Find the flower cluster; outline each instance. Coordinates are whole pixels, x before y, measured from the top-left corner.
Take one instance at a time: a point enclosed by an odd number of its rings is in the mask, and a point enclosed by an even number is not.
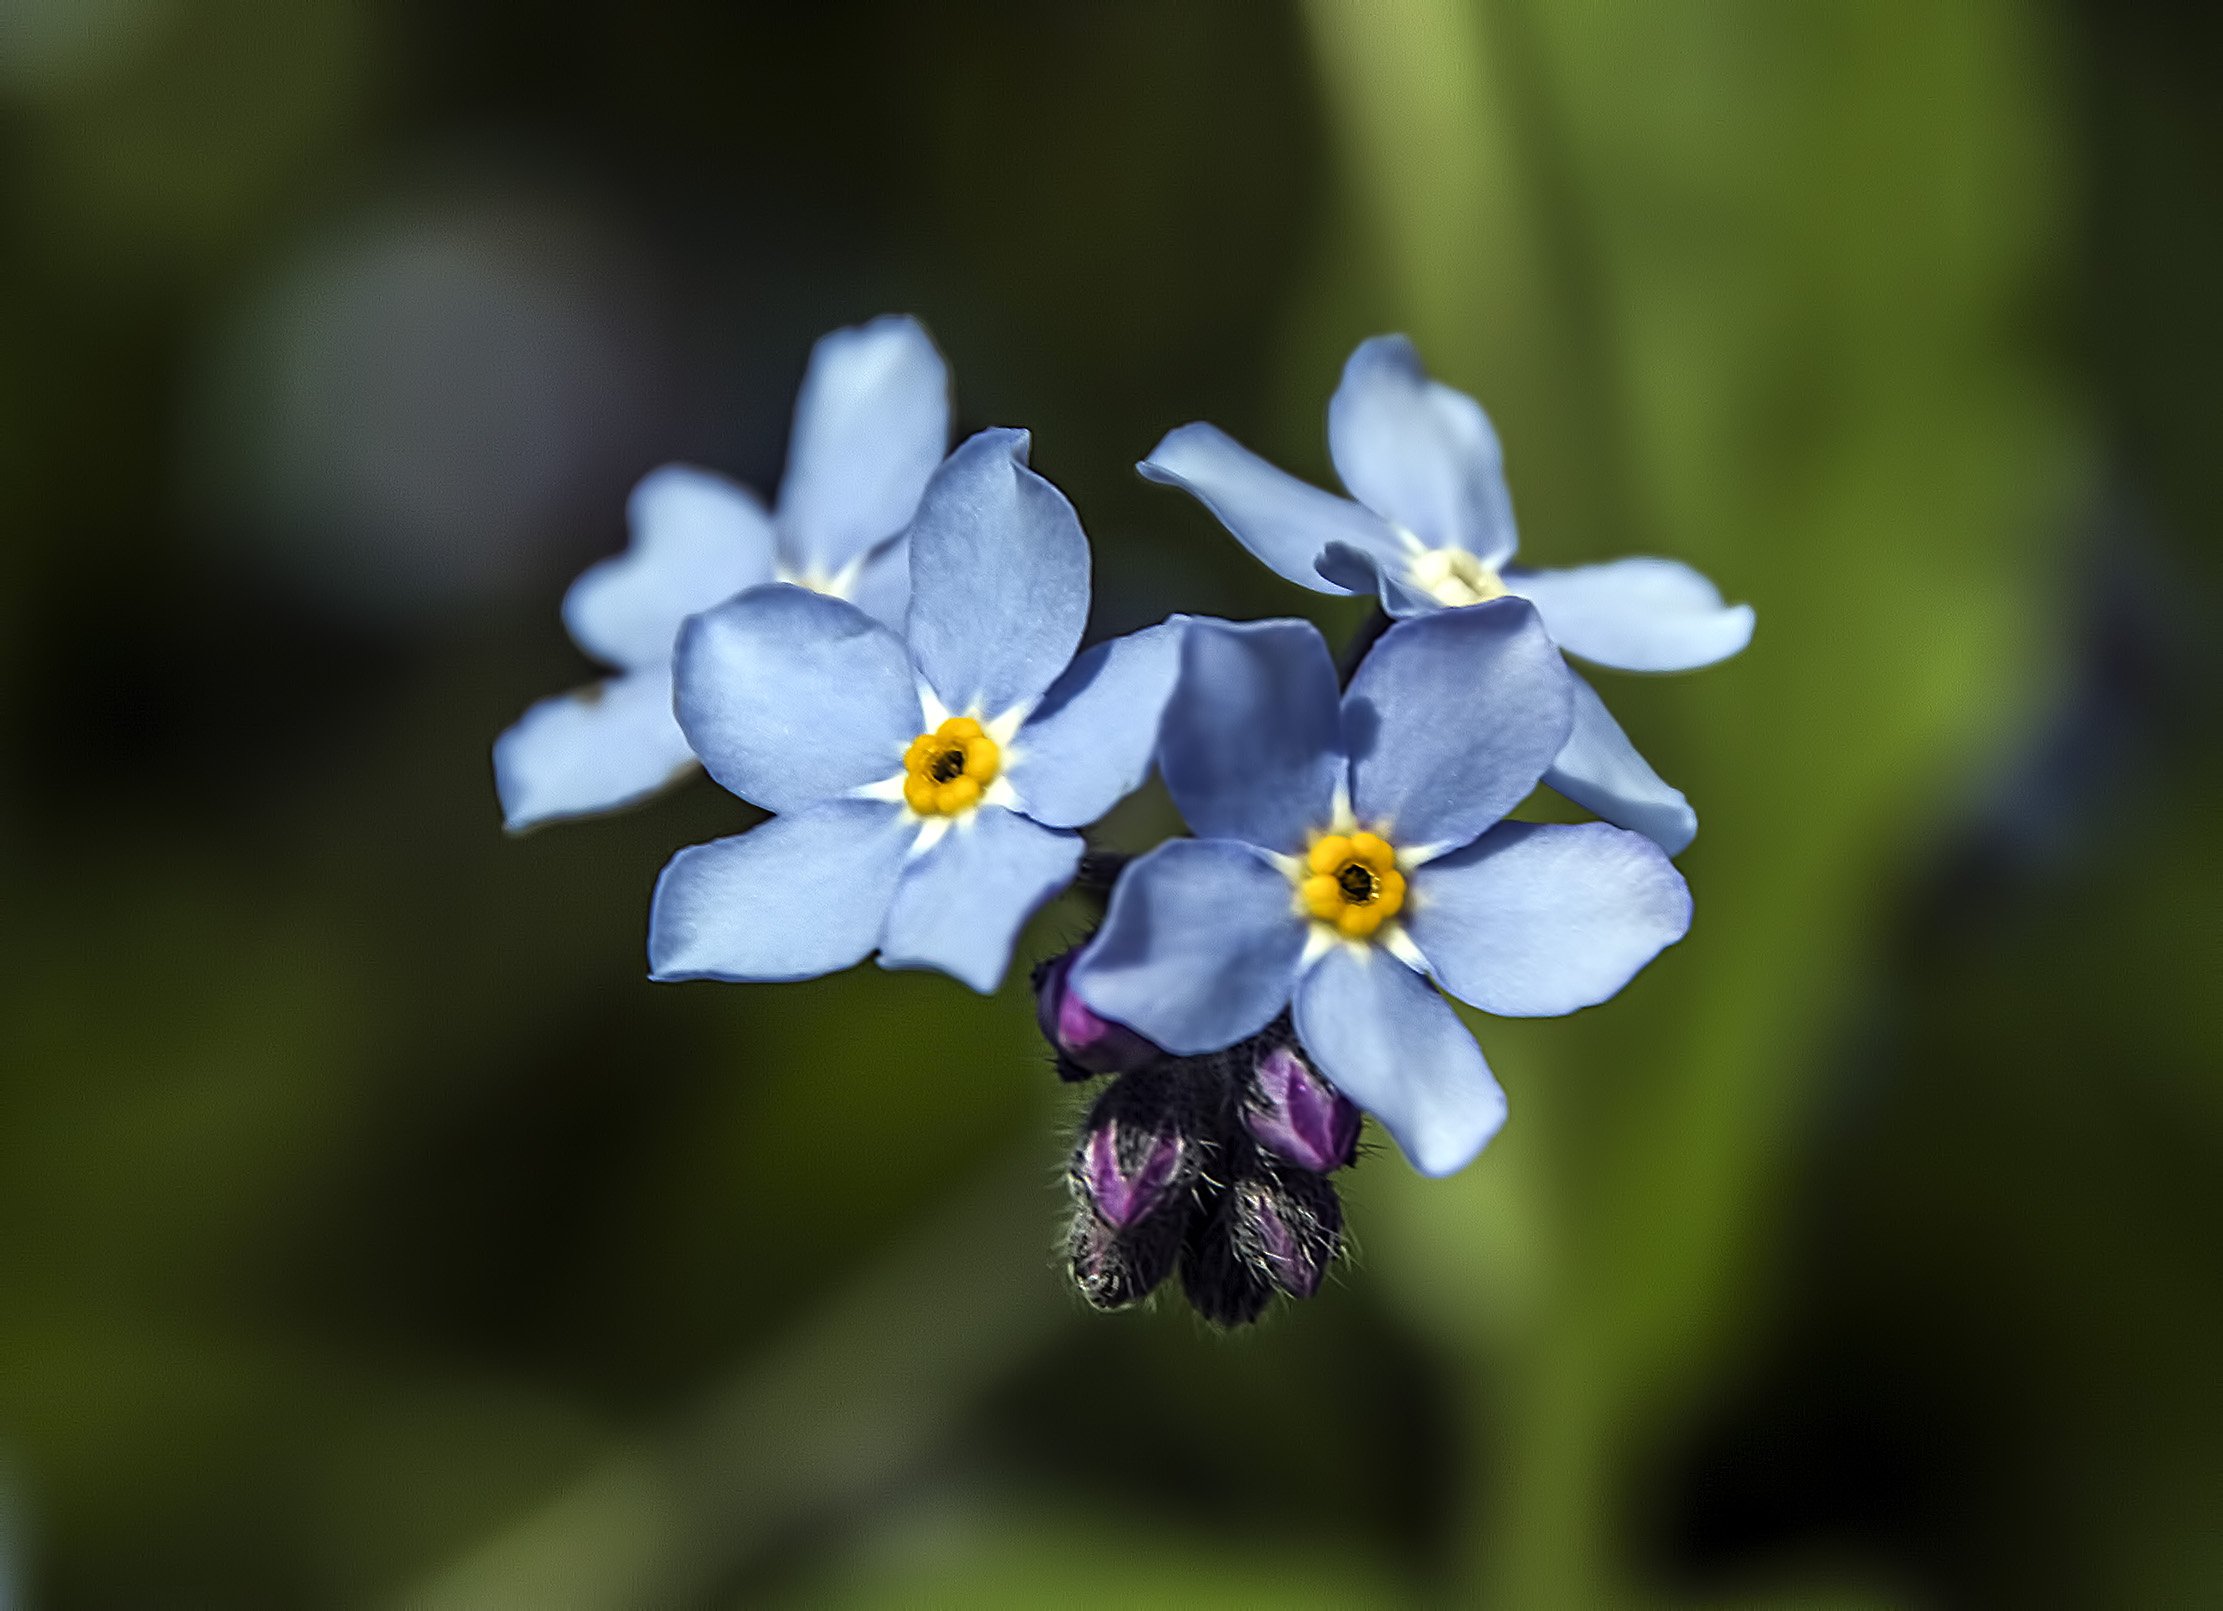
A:
[[[1286,476],[1204,423],[1173,430],[1138,468],[1197,497],[1266,565],[1311,590],[1379,597],[1343,672],[1310,623],[1180,617],[1078,653],[1089,608],[1089,546],[1073,507],[1030,463],[1025,431],[986,429],[949,451],[948,376],[921,327],[893,316],[823,338],[805,375],[777,512],[710,472],[673,466],[647,476],[630,500],[631,547],[573,584],[564,618],[581,647],[618,668],[601,686],[539,703],[495,744],[497,788],[512,829],[631,804],[699,766],[770,817],[746,833],[679,851],[658,880],[649,914],[649,970],[659,980],[793,981],[857,964],[936,969],[986,994],[999,988],[1028,917],[1075,881],[1104,904],[1093,934],[1034,971],[1039,1023],[1066,1080],[1110,1079],[1090,1107],[1071,1156],[1070,1272],[1087,1301],[1110,1309],[1140,1301],[1172,1276],[1196,1311],[1220,1326],[1253,1321],[1277,1293],[1309,1298],[1343,1250],[1343,1215],[1330,1177],[1358,1159],[1364,1114],[1426,1175],[1464,1168],[1504,1122],[1505,1099],[1453,1000],[1493,1015],[1556,1016],[1604,1001],[1689,927],[1690,893],[1670,860],[1696,833],[1689,803],[1650,769],[1565,655],[1631,671],[1687,670],[1741,650],[1753,620],[1687,566],[1650,558],[1556,571],[1513,568],[1514,526],[1494,429],[1473,400],[1429,378],[1401,336],[1361,344],[1329,406],[1330,450],[1348,500]],[[1156,768],[1191,832],[1133,858],[1090,843],[1083,833]],[[1569,826],[1509,818],[1541,783],[1603,819]]]

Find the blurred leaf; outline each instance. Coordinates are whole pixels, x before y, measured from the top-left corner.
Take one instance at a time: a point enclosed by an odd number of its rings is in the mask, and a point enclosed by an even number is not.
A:
[[[559,1603],[576,1610],[693,1604],[798,1527],[894,1478],[938,1440],[986,1387],[1045,1343],[1078,1306],[1039,1259],[1050,1194],[1031,1152],[994,1170],[954,1208],[905,1237],[894,1253],[761,1358],[747,1362],[662,1438],[642,1441],[567,1482],[549,1499],[401,1599],[421,1611]]]
[[[1040,1514],[1034,1506],[980,1515],[927,1516],[906,1534],[868,1544],[777,1604],[815,1611],[869,1607],[964,1608],[1056,1606],[1080,1611],[1141,1606],[1215,1611],[1230,1605],[1300,1608],[1390,1607],[1414,1603],[1383,1586],[1378,1565],[1315,1551],[1273,1556],[1248,1554],[1206,1537],[1187,1537],[1114,1514]]]

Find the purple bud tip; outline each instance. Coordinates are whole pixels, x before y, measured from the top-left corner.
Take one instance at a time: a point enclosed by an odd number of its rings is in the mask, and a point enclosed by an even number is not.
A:
[[[1352,1161],[1361,1118],[1358,1108],[1320,1078],[1291,1047],[1276,1046],[1259,1058],[1241,1117],[1256,1144],[1311,1173],[1326,1174]]]
[[[1112,1230],[1123,1230],[1147,1217],[1162,1204],[1179,1174],[1184,1147],[1179,1135],[1151,1132],[1146,1147],[1123,1168],[1118,1121],[1108,1120],[1086,1138],[1079,1163],[1080,1181],[1098,1217]]]
[[[1097,1015],[1068,986],[1068,976],[1077,952],[1070,952],[1054,960],[1043,975],[1038,990],[1038,1020],[1042,1034],[1067,1057],[1082,1068],[1095,1073],[1124,1073],[1143,1066],[1161,1055],[1159,1047],[1134,1031]]]
[[[1292,1224],[1289,1207],[1269,1192],[1248,1186],[1240,1192],[1238,1205],[1244,1239],[1276,1284],[1293,1296],[1303,1300],[1316,1294],[1334,1252],[1334,1243],[1320,1227]]]

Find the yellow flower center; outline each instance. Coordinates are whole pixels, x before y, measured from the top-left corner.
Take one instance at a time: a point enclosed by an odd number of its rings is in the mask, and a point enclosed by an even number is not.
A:
[[[1394,849],[1377,834],[1361,831],[1349,834],[1327,833],[1315,839],[1299,874],[1298,893],[1303,906],[1314,920],[1331,926],[1346,940],[1367,939],[1401,910],[1406,898],[1406,879],[1397,868]]]
[[[903,793],[906,803],[920,815],[955,816],[978,805],[986,788],[995,780],[1001,768],[1001,751],[975,718],[960,716],[943,721],[934,731],[920,734],[906,749]]]
[[[1457,548],[1426,549],[1412,556],[1407,567],[1412,584],[1449,608],[1471,605],[1506,596],[1509,591],[1496,571],[1472,554]]]

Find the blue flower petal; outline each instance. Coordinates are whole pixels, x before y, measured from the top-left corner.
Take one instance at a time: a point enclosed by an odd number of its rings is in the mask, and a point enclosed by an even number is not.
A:
[[[1475,1041],[1449,1004],[1426,979],[1378,947],[1338,947],[1321,958],[1297,985],[1294,1027],[1316,1065],[1340,1091],[1383,1123],[1415,1168],[1430,1176],[1450,1175],[1469,1163],[1505,1122],[1506,1102]]]
[[[1068,984],[1094,1013],[1136,1030],[1175,1054],[1194,1055],[1223,1048],[1263,1028],[1287,1004],[1306,939],[1306,924],[1294,913],[1290,881],[1254,851],[1223,840],[1172,840],[1128,865],[1114,886],[1105,922],[1069,973]]]
[[[1357,503],[1317,488],[1275,467],[1208,423],[1192,423],[1169,432],[1137,469],[1147,479],[1186,490],[1202,502],[1255,557],[1287,579],[1316,591],[1334,593],[1346,590],[1322,575],[1314,564],[1324,546],[1337,542],[1392,551],[1397,541],[1380,519]]]
[[[1400,561],[1387,561],[1375,554],[1341,543],[1329,545],[1318,558],[1319,572],[1356,593],[1375,593],[1386,612],[1399,619],[1434,613],[1446,606],[1405,579],[1405,565]]]
[[[1309,831],[1327,826],[1344,769],[1336,670],[1318,631],[1305,621],[1277,620],[1242,624],[1195,617],[1183,632],[1181,680],[1160,732],[1160,765],[1166,784],[1189,827],[1202,838],[1233,839],[1286,854],[1303,850]]]
[[[838,970],[862,960],[877,943],[906,858],[918,834],[916,820],[899,806],[875,801],[828,801],[796,813],[774,817],[749,832],[682,850],[666,865],[656,885],[650,916],[649,957],[652,977],[662,981],[705,978],[739,982],[805,979]]]
[[[695,758],[673,716],[669,668],[657,666],[537,703],[495,741],[493,757],[497,788],[509,831],[518,832],[548,821],[608,811],[646,798],[694,770]]]
[[[850,602],[900,635],[906,626],[910,593],[909,534],[901,533],[872,549],[860,563],[856,579],[848,594]]]
[[[755,495],[718,474],[673,464],[651,472],[636,485],[628,500],[629,549],[588,569],[570,586],[563,604],[563,617],[575,642],[588,653],[626,670],[668,664],[680,625],[689,616],[772,578],[774,546],[772,527]]]
[[[1155,759],[1163,715],[1180,671],[1180,644],[1187,617],[1178,618],[1092,648],[1074,661],[1014,738],[1007,772],[1022,810],[1039,822],[1059,827],[1079,827],[1094,821],[1145,780]]]
[[[1497,435],[1484,412],[1470,397],[1429,379],[1408,339],[1399,335],[1370,338],[1353,351],[1329,408],[1329,435],[1332,460],[1347,489],[1373,512],[1433,547],[1460,548],[1495,568],[1513,553],[1517,539]]]
[[[1755,617],[1750,605],[1727,606],[1712,581],[1687,565],[1661,558],[1637,557],[1570,569],[1515,572],[1505,578],[1508,588],[1535,603],[1553,637],[1566,652],[1605,666],[1632,671],[1663,672],[1687,670],[1711,664],[1739,653],[1751,639]]]
[[[993,429],[976,434],[957,449],[930,480],[910,532],[912,599],[907,631],[914,660],[936,694],[955,712],[991,718],[1036,699],[1066,667],[1079,643],[1089,606],[1089,551],[1078,517],[1061,492],[1026,466],[1030,438],[1025,431]]]
[[[894,634],[846,602],[789,585],[757,588],[689,621],[680,638],[675,664],[676,712],[681,728],[713,777],[729,790],[769,810],[789,811],[900,775],[905,748],[925,727],[916,682],[902,644]]]
[[[1504,816],[1534,788],[1563,746],[1572,720],[1572,677],[1531,607],[1509,598],[1407,620],[1389,629],[1362,662],[1344,699],[1344,740],[1351,756],[1351,800],[1357,817],[1405,850],[1462,846]]]
[[[1682,793],[1665,783],[1640,755],[1586,679],[1574,674],[1574,720],[1567,742],[1542,780],[1549,787],[1615,825],[1644,834],[1672,856],[1680,853],[1695,838],[1698,818]]]
[[[938,969],[983,994],[992,993],[1003,979],[1017,936],[1029,917],[1070,881],[1085,846],[1078,834],[1050,829],[1001,807],[983,805],[957,822],[932,847],[911,860],[900,879],[881,939],[881,967]]]
[[[891,315],[827,334],[816,343],[798,399],[778,508],[778,523],[787,560],[815,583],[835,575],[873,545],[900,530],[910,519],[925,484],[947,450],[950,425],[949,381],[945,364],[927,334],[911,317]]]
[[[1408,931],[1443,987],[1471,1005],[1501,1016],[1557,1016],[1608,1000],[1664,948],[1682,938],[1691,923],[1691,900],[1687,885],[1664,853],[1648,839],[1601,823],[1554,825],[1508,822],[1493,829],[1471,846],[1413,872]]]

